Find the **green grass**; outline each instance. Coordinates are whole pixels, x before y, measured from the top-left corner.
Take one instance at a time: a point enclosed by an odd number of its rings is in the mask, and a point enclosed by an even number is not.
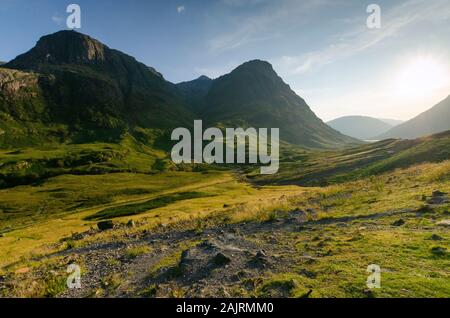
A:
[[[434,137],[416,141],[390,140],[342,151],[324,152],[287,148],[280,174],[272,176],[252,175],[252,168],[244,167],[251,181],[267,185],[255,186],[236,174],[211,167],[174,167],[167,160],[165,153],[143,145],[131,136],[125,136],[120,145],[100,143],[96,144],[49,146],[0,151],[0,173],[27,176],[40,171],[56,173],[18,186],[7,186],[0,190],[0,272],[10,274],[22,267],[31,267],[30,273],[15,276],[16,289],[9,294],[24,297],[58,296],[64,289],[58,275],[46,276],[43,284],[35,287],[32,282],[39,279],[38,274],[57,268],[59,273],[64,266],[52,255],[58,251],[81,248],[96,242],[118,242],[146,231],[191,229],[201,233],[208,228],[228,223],[273,221],[286,216],[290,210],[315,211],[308,214],[308,225],[303,231],[280,233],[256,233],[249,238],[256,243],[266,240],[268,235],[278,235],[277,253],[283,257],[284,265],[271,272],[262,272],[253,289],[243,288],[244,281],[235,283],[234,296],[272,296],[301,297],[311,289],[311,297],[445,297],[450,294],[449,275],[449,231],[436,223],[449,218],[449,205],[427,207],[425,201],[435,189],[450,193],[450,165],[446,153],[448,137],[444,134],[439,140]],[[199,242],[188,241],[176,246],[166,246],[171,250],[148,270],[153,277],[168,267],[176,275],[181,252]],[[367,264],[379,264],[382,269],[382,288],[368,293],[364,291]],[[122,226],[113,231],[99,232],[80,240],[74,240],[71,235],[95,228],[97,220],[112,218]],[[130,260],[155,251],[144,246],[134,246],[123,254]],[[105,293],[115,290],[127,277],[118,276],[105,278],[103,289]],[[322,184],[327,186],[308,188],[284,185],[289,183]],[[403,211],[412,211],[401,215],[373,216],[381,213]],[[155,296],[156,290],[151,286],[141,296]],[[402,217],[406,223],[398,228],[391,224]],[[136,221],[136,227],[130,228],[124,225],[131,219]],[[435,242],[429,238],[436,234],[443,239]],[[313,256],[314,262],[306,262],[304,256]],[[315,274],[314,278],[304,276],[306,272]],[[428,159],[437,163],[424,163]],[[182,290],[174,285],[172,290]]]
[[[416,164],[431,162],[440,162],[450,159],[450,131],[414,140],[391,139],[343,150],[333,151],[318,151],[308,150],[284,144],[280,150],[280,156],[281,160],[279,172],[273,175],[260,175],[257,169],[253,167],[247,167],[246,174],[250,181],[260,184],[296,184],[304,186],[326,186],[332,184],[349,182],[370,176],[377,176],[386,172],[392,172],[396,169],[406,168]]]
[[[120,217],[135,215],[143,213],[157,208],[164,207],[176,202],[181,201],[211,196],[210,194],[198,192],[182,192],[169,195],[161,196],[151,200],[141,203],[132,204],[119,206],[114,207],[105,209],[96,213],[85,218],[87,220],[102,220]]]
[[[125,254],[127,258],[132,259],[133,259],[141,255],[143,255],[149,253],[151,250],[151,248],[147,246],[138,246],[127,249],[127,250]]]

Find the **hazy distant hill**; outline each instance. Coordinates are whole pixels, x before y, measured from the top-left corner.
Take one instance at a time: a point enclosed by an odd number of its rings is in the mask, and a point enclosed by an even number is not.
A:
[[[214,80],[204,100],[203,107],[198,113],[210,124],[228,126],[242,126],[280,128],[280,138],[285,141],[302,146],[324,148],[335,148],[351,143],[358,143],[355,139],[341,134],[325,124],[314,114],[304,100],[296,94],[276,73],[268,62],[255,60],[243,64],[228,74]]]
[[[396,138],[401,138],[410,139],[433,134],[448,130],[450,130],[450,96],[427,111],[408,121],[391,129],[387,132],[377,137],[377,139]]]
[[[331,127],[344,134],[362,140],[368,140],[385,132],[392,128],[393,126],[387,123],[382,120],[370,117],[364,116],[345,116],[333,120],[327,123]]]
[[[0,61],[0,65],[2,65],[6,63],[7,62]]]
[[[406,121],[401,120],[391,119],[381,118],[377,118],[380,120],[392,126],[396,126],[401,124],[405,122]]]

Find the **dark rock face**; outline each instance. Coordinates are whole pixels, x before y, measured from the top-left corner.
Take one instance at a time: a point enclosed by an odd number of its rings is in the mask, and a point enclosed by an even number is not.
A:
[[[126,131],[136,127],[162,129],[174,128],[180,126],[189,127],[192,123],[192,116],[184,107],[178,91],[174,85],[168,82],[155,70],[137,61],[132,57],[116,50],[111,49],[91,37],[72,31],[62,31],[41,38],[33,49],[2,66],[1,73],[11,70],[20,70],[26,74],[38,73],[39,79],[32,88],[42,93],[27,97],[23,104],[33,104],[38,97],[43,99],[39,102],[41,111],[47,117],[39,116],[37,120],[68,125],[68,131],[76,135],[76,141],[88,141],[97,140],[114,141]],[[13,119],[20,121],[25,120],[12,111]],[[0,97],[0,111],[4,102]],[[22,84],[14,83],[12,89]]]

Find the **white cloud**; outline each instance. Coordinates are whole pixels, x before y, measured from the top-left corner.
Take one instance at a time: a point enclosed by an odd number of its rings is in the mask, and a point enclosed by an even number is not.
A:
[[[51,18],[51,19],[55,24],[60,25],[64,22],[64,18],[63,18],[59,15],[58,14],[54,14]]]
[[[177,10],[178,14],[182,14],[185,10],[185,6],[183,5],[179,6],[178,5]]]
[[[283,24],[288,28],[292,26],[294,22],[298,25],[298,23],[306,23],[306,20],[312,11],[325,5],[335,5],[338,1],[328,0],[305,1],[289,0],[268,2],[264,0],[223,0],[224,3],[233,6],[241,6],[260,3],[267,2],[268,6],[256,14],[246,19],[236,19],[234,22],[236,26],[232,31],[218,35],[209,41],[207,45],[210,52],[215,53],[239,48],[250,43],[272,39],[281,36],[283,31],[278,27],[275,31],[273,26]],[[290,25],[289,21],[293,22]]]

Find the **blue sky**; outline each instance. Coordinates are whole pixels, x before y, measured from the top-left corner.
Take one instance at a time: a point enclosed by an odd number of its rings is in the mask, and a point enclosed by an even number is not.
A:
[[[0,35],[3,43],[0,49],[0,60],[7,61],[31,48],[40,36],[66,28],[66,6],[71,3],[80,4],[82,11],[82,27],[79,31],[98,39],[109,46],[127,53],[162,72],[166,79],[175,82],[193,79],[203,74],[216,77],[228,72],[245,61],[258,58],[270,61],[278,73],[298,94],[304,98],[320,118],[328,120],[345,115],[366,115],[384,118],[408,119],[429,108],[450,94],[450,0],[391,0],[387,1],[335,0],[142,0],[75,0],[71,2],[52,0],[0,0]],[[381,6],[381,29],[371,30],[366,27],[367,7],[371,2]]]

